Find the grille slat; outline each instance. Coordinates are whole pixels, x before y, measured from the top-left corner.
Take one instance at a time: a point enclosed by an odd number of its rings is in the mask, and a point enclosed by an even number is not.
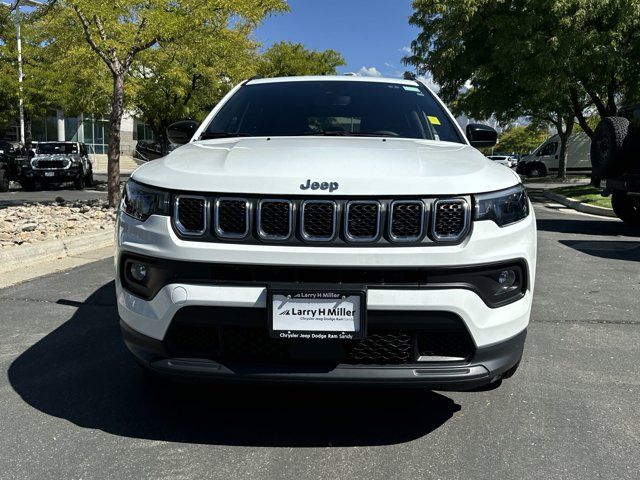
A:
[[[69,165],[69,160],[36,160],[34,167],[37,169],[66,169]]]
[[[418,240],[422,237],[424,228],[424,204],[420,201],[397,201],[391,203],[391,211],[389,233],[392,240],[397,241],[414,241]]]
[[[221,198],[217,200],[214,214],[215,218],[215,230],[217,235],[223,238],[243,238],[249,233],[249,203],[247,199],[229,198]]]
[[[305,240],[316,241],[329,241],[333,239],[336,233],[337,204],[332,201],[321,201],[307,200],[302,203],[301,221],[302,225],[301,234]]]
[[[435,202],[434,211],[433,232],[435,239],[447,241],[456,241],[464,234],[467,228],[468,216],[466,200],[461,199],[453,200],[439,200]]]
[[[258,211],[259,219],[259,234],[262,239],[281,240],[287,239],[291,236],[293,227],[293,207],[292,202],[285,200],[260,200]]]
[[[353,241],[375,241],[379,237],[380,231],[380,204],[375,201],[352,201],[347,203],[345,217],[345,235],[348,240]]]
[[[206,199],[202,197],[190,196],[179,196],[176,201],[176,213],[178,229],[184,234],[188,235],[201,234],[206,230]]]

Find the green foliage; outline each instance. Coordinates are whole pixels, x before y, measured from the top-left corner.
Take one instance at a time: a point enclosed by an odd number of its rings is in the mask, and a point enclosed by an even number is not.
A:
[[[274,45],[264,52],[259,62],[257,73],[264,77],[296,76],[305,75],[331,75],[337,73],[337,67],[347,64],[343,57],[339,52],[330,49],[322,51],[310,50],[306,49],[302,44],[290,42],[281,42]]]
[[[10,14],[10,10],[0,5],[0,138],[18,114],[17,65],[17,54],[14,47],[16,33],[15,26]]]
[[[131,101],[132,106],[138,117],[143,119],[152,126],[156,134],[162,141],[163,147],[167,148],[166,129],[173,122],[184,119],[193,119],[202,120],[229,89],[241,80],[254,75],[256,66],[256,44],[250,39],[247,28],[221,31],[216,39],[195,37],[163,45],[142,53],[139,59],[133,66],[131,82],[134,86]]]
[[[544,130],[520,126],[516,126],[502,133],[498,139],[498,143],[494,150],[506,153],[510,153],[523,154],[528,153],[540,145],[548,136],[548,132]]]
[[[436,82],[442,86],[441,93],[448,101],[454,101],[456,109],[481,118],[493,115],[504,120],[524,114],[548,119],[577,115],[580,121],[586,107],[594,106],[600,115],[612,114],[616,108],[616,98],[621,94],[638,88],[640,35],[640,0],[506,0],[498,2],[491,0],[415,0],[411,22],[422,30],[412,45],[413,54],[405,60],[421,73],[431,72]],[[459,96],[465,84],[472,87]]]
[[[559,175],[564,177],[565,141],[572,132],[575,117],[588,135],[593,134],[585,115],[589,108],[595,108],[600,116],[615,114],[616,101],[620,96],[638,88],[640,35],[640,0],[414,0],[414,13],[409,21],[421,30],[412,47],[413,54],[405,59],[406,63],[415,67],[419,73],[431,72],[435,81],[441,86],[441,95],[452,104],[454,110],[478,118],[494,116],[502,122],[523,115],[554,125],[561,139],[561,161]]]
[[[149,88],[157,82],[155,92],[165,95],[152,105],[156,112],[161,112],[167,98],[182,99],[183,107],[187,106],[197,88],[188,88],[188,79],[193,83],[207,66],[213,66],[211,55],[219,55],[218,74],[229,81],[232,77],[226,77],[226,60],[233,57],[237,43],[231,40],[239,38],[245,46],[251,30],[269,14],[288,10],[285,0],[137,0],[120,0],[113,2],[101,2],[94,0],[51,0],[36,13],[49,23],[48,36],[42,43],[63,45],[72,50],[86,44],[110,71],[113,87],[110,102],[110,124],[108,140],[108,201],[112,206],[119,203],[119,156],[120,125],[127,101],[137,100],[137,105],[149,107],[151,96],[137,94],[139,88]],[[184,76],[175,69],[183,63],[187,66]],[[196,58],[199,54],[208,59],[204,63]],[[161,69],[172,67],[166,75]]]

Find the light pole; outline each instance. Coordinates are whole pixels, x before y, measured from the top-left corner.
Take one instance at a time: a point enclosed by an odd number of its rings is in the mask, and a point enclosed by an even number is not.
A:
[[[16,14],[17,45],[18,61],[19,100],[19,116],[20,138],[21,143],[25,143],[25,127],[24,112],[23,89],[22,49],[21,26],[21,18],[20,7],[23,6],[37,7],[42,5],[42,1],[32,0],[15,0],[14,4],[3,2],[3,4],[8,6],[15,10]]]

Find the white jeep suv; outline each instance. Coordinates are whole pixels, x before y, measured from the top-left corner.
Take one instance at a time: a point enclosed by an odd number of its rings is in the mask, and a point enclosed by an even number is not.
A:
[[[237,86],[217,105],[201,125],[188,120],[169,127],[170,140],[183,145],[165,157],[139,166],[126,185],[117,226],[116,275],[117,302],[125,342],[140,364],[157,373],[238,381],[282,381],[418,385],[436,389],[465,390],[483,386],[512,375],[521,359],[531,309],[536,260],[536,233],[534,213],[517,174],[490,160],[474,148],[495,144],[496,131],[481,125],[470,124],[465,135],[441,101],[421,83],[409,80],[349,77],[300,77],[248,80]]]

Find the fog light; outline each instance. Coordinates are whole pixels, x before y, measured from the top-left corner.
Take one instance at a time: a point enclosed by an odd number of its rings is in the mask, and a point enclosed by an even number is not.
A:
[[[147,268],[145,264],[139,263],[132,263],[130,267],[130,273],[133,279],[139,282],[143,281],[147,275]]]
[[[506,270],[499,273],[498,282],[503,289],[507,289],[512,287],[516,280],[516,273],[512,270]]]

